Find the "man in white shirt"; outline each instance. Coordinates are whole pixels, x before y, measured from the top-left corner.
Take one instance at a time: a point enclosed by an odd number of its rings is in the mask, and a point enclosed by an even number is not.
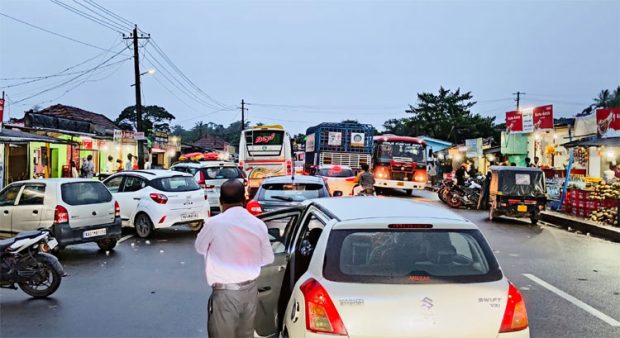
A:
[[[230,180],[222,184],[220,194],[220,201],[222,213],[209,219],[197,237],[195,244],[196,251],[205,257],[206,275],[207,281],[213,290],[209,300],[208,323],[208,336],[214,338],[223,337],[253,337],[254,331],[254,321],[257,305],[257,293],[256,279],[260,273],[261,267],[273,262],[274,256],[265,223],[252,215],[244,208],[245,196],[245,188],[242,183],[237,180]]]

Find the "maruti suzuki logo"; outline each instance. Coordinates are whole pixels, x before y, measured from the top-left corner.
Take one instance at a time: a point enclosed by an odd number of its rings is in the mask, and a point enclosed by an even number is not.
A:
[[[429,310],[434,306],[433,301],[433,300],[427,297],[426,297],[421,300],[421,307],[427,310]]]

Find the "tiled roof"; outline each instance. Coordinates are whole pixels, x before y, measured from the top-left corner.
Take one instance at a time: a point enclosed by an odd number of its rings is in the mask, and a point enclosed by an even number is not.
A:
[[[230,144],[221,138],[213,135],[204,135],[202,138],[191,144],[194,146],[202,148],[208,148],[220,150],[224,150],[223,149]]]
[[[120,129],[114,122],[104,115],[88,111],[75,107],[57,104],[34,113],[80,121],[89,122],[99,128],[108,129]]]

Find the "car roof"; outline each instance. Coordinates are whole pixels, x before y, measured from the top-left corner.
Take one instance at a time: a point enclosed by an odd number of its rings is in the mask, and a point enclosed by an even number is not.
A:
[[[342,169],[347,169],[351,170],[353,169],[349,166],[343,165],[335,165],[331,164],[327,165],[328,164],[324,164],[319,166],[319,169],[331,169],[335,167],[340,167]]]
[[[489,170],[501,172],[507,171],[520,172],[542,172],[542,170],[538,168],[532,167],[527,167],[507,166],[491,166]]]
[[[433,223],[449,223],[464,228],[477,229],[476,225],[460,216],[440,206],[436,206],[429,203],[417,201],[409,199],[384,197],[340,197],[338,198],[324,198],[311,200],[306,204],[313,204],[330,214],[341,222],[367,220],[393,219],[404,220],[408,222],[418,222],[422,220]]]
[[[314,176],[299,175],[295,175],[293,181],[293,176],[281,176],[271,177],[264,180],[262,184],[285,183],[312,183],[325,184],[322,178]]]
[[[12,182],[11,184],[37,183],[43,183],[47,184],[56,183],[79,182],[101,182],[92,178],[45,178],[43,179],[32,179]]]
[[[191,167],[198,168],[213,167],[228,166],[232,166],[236,167],[237,166],[234,162],[226,161],[200,161],[198,162],[178,162],[173,164],[172,167]]]
[[[116,176],[123,174],[131,174],[135,175],[140,176],[149,180],[165,177],[180,176],[184,176],[193,177],[190,174],[176,171],[159,169],[147,169],[143,170],[134,170],[122,171],[111,176],[111,177]]]

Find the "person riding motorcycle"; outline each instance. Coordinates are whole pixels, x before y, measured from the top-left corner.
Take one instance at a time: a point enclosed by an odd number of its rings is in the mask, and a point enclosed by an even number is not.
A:
[[[370,173],[368,164],[361,164],[361,170],[356,177],[356,183],[360,185],[362,189],[360,193],[372,195],[374,194],[374,187],[375,181],[374,177],[372,173]]]

